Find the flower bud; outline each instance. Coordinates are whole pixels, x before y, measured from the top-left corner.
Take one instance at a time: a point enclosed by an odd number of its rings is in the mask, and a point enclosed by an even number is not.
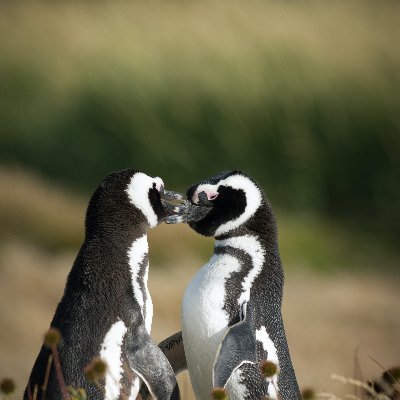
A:
[[[62,338],[60,331],[56,328],[50,328],[47,332],[44,337],[44,345],[49,348],[57,347],[61,340],[61,336]]]
[[[311,388],[307,388],[302,391],[302,399],[305,400],[311,400],[315,399],[315,393],[313,389]]]
[[[84,373],[86,378],[90,381],[94,381],[98,379],[103,378],[107,370],[107,365],[100,357],[96,357],[92,359],[92,360],[84,369]]]
[[[227,400],[228,398],[228,396],[226,390],[223,388],[214,388],[211,393],[211,395],[212,399],[217,400]]]
[[[271,378],[272,377],[278,373],[278,367],[274,362],[266,360],[263,360],[260,365],[260,369],[263,376],[267,378]]]
[[[15,384],[13,380],[9,378],[5,378],[1,381],[0,388],[2,393],[7,394],[14,392],[15,388]]]

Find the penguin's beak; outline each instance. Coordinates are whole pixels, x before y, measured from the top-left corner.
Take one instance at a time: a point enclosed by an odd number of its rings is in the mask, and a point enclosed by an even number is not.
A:
[[[196,202],[192,197],[191,202],[192,204],[198,206],[204,207],[208,207],[209,208],[213,206],[212,200],[213,200],[219,195],[217,194],[213,196],[215,197],[209,197],[209,196],[205,191],[199,192],[201,193],[196,194]]]
[[[172,191],[168,191],[163,188],[162,186],[160,192],[159,190],[162,205],[163,205],[165,212],[166,210],[167,219],[172,216],[176,215],[180,210],[180,208],[185,201],[184,197],[181,193]],[[167,224],[169,222],[166,220]]]
[[[159,192],[161,197],[162,201],[168,202],[177,201],[184,201],[185,199],[184,195],[178,192],[170,191],[166,191],[163,186],[162,186]]]
[[[168,197],[173,200],[179,200],[179,203],[173,204],[167,200],[162,200],[164,207],[168,210],[167,213],[169,214],[165,220],[166,224],[176,224],[182,222],[188,223],[198,221],[205,217],[210,210],[212,206],[212,202],[210,202],[205,194],[201,193],[199,195],[199,200],[196,204],[193,201],[185,200],[183,196],[179,193],[173,192],[167,192],[169,193]]]

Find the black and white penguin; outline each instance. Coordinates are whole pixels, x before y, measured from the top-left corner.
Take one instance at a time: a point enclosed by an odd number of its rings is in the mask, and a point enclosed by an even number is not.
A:
[[[253,179],[239,171],[222,172],[190,187],[187,192],[188,204],[179,208],[178,214],[167,218],[168,223],[188,222],[189,226],[202,235],[216,237],[214,255],[197,273],[186,289],[182,305],[182,325],[183,347],[176,339],[181,337],[177,333],[172,341],[167,339],[161,347],[168,356],[168,348],[175,348],[173,358],[179,365],[186,361],[196,399],[208,399],[213,388],[221,387],[226,389],[231,400],[258,399],[268,397],[272,399],[293,400],[301,398],[286,339],[281,311],[284,277],[278,247],[276,222],[269,201],[259,186]],[[278,367],[278,374],[267,379],[261,373],[261,367],[266,360],[273,362]],[[180,355],[176,356],[177,348]]]
[[[95,191],[89,203],[86,215],[85,239],[69,274],[63,296],[57,308],[51,325],[61,332],[62,340],[58,348],[61,366],[66,385],[86,389],[89,400],[99,400],[136,399],[141,381],[146,384],[151,394],[157,399],[179,399],[179,391],[173,371],[166,358],[150,336],[153,312],[153,306],[147,285],[148,271],[148,252],[147,231],[149,227],[154,227],[166,218],[166,213],[161,201],[164,185],[162,180],[131,169],[127,169],[109,174]],[[24,397],[27,400],[35,385],[39,388],[37,399],[42,398],[41,388],[45,380],[45,372],[50,350],[43,346],[34,365]],[[97,355],[108,365],[105,377],[102,383],[104,391],[84,378],[84,367]],[[52,366],[48,382],[46,400],[58,400],[62,398],[54,367]]]

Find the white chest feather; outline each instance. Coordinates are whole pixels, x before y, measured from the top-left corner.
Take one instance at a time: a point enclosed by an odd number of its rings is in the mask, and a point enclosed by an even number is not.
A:
[[[148,278],[148,270],[149,266],[148,261],[142,278],[139,274],[144,260],[148,253],[148,247],[147,236],[145,235],[133,242],[128,253],[132,284],[134,295],[141,309],[142,315],[145,321],[146,330],[150,333],[151,329],[153,313],[153,305],[147,284]]]
[[[145,326],[148,333],[150,334],[151,330],[153,313],[153,305],[147,283],[148,281],[148,274],[149,266],[148,261],[144,268],[146,269],[142,272],[142,277],[140,273],[143,268],[143,263],[148,253],[148,246],[147,235],[145,235],[133,242],[128,252],[129,263],[131,275],[132,286],[135,298],[139,305],[141,310],[142,316],[145,322]],[[129,400],[133,400],[136,399],[140,386],[141,381],[139,378],[135,378],[130,392]]]
[[[104,339],[101,347],[100,358],[106,362],[108,367],[105,378],[105,400],[114,400],[119,398],[120,392],[120,385],[123,372],[122,361],[122,348],[124,337],[127,332],[127,328],[123,320],[119,320],[111,326]],[[131,275],[131,280],[135,298],[139,305],[145,322],[146,330],[150,333],[153,311],[153,307],[147,285],[148,275],[148,263],[143,267],[143,263],[148,253],[148,249],[147,236],[145,235],[134,241],[128,252],[128,256]],[[139,378],[135,378],[131,390],[130,399],[135,399],[139,390],[140,382]]]
[[[241,306],[250,299],[250,292],[252,284],[261,271],[265,260],[265,251],[259,241],[254,236],[244,235],[245,236],[229,238],[225,240],[216,241],[215,246],[218,247],[229,246],[245,252],[252,258],[252,267],[247,275],[241,283],[242,287],[242,293],[238,300],[238,305]]]
[[[242,383],[243,379],[243,371],[239,368],[233,373],[231,377],[227,383],[226,388],[229,394],[229,399],[232,400],[243,400],[248,393],[248,390],[244,384]]]
[[[274,362],[277,366],[279,371],[279,361],[278,357],[277,350],[274,343],[267,332],[265,327],[263,326],[258,330],[256,332],[256,337],[257,341],[261,342],[264,350],[268,353],[268,361]],[[278,398],[277,389],[278,388],[277,381],[277,374],[270,378],[266,378],[270,383],[268,386],[268,392],[270,399],[274,399]]]
[[[182,310],[182,329],[188,367],[193,387],[197,398],[208,398],[212,387],[212,369],[217,349],[229,323],[228,314],[224,311],[225,291],[225,282],[232,272],[240,270],[240,264],[236,258],[229,255],[214,255],[209,262],[198,272],[185,291]]]
[[[182,330],[189,372],[196,397],[203,399],[209,398],[209,394],[212,389],[212,370],[218,348],[229,324],[228,315],[224,309],[226,299],[225,284],[232,273],[240,270],[242,266],[238,259],[228,254],[217,254],[197,273],[185,291],[182,308]],[[260,273],[264,264],[265,252],[257,238],[249,235],[216,241],[215,247],[230,247],[241,250],[250,256],[252,263],[249,271],[242,281],[237,283],[242,290],[237,302],[238,308],[250,299],[250,292],[254,281]],[[230,385],[240,392],[242,388],[232,383],[240,380],[240,376],[234,376]],[[266,344],[264,331],[257,333],[257,339]]]
[[[118,398],[120,393],[120,380],[121,380],[123,371],[121,357],[123,339],[127,331],[127,328],[123,321],[119,320],[113,324],[107,333],[102,344],[100,355],[101,359],[106,362],[107,366],[108,366],[105,378],[105,400],[113,400]]]

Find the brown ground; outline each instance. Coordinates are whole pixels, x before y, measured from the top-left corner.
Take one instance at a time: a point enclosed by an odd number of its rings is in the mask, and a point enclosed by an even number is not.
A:
[[[284,303],[284,314],[288,339],[293,361],[301,388],[312,386],[320,390],[328,390],[337,394],[344,393],[344,385],[330,380],[331,372],[352,377],[355,351],[358,347],[364,377],[370,377],[380,372],[380,367],[367,356],[373,357],[386,368],[400,363],[400,345],[399,280],[387,275],[344,274],[325,276],[309,274],[292,270],[286,272],[286,285]],[[63,256],[52,256],[17,242],[7,242],[0,249],[0,377],[10,376],[16,379],[18,387],[15,399],[20,397],[40,345],[43,333],[47,328],[62,291],[74,254],[67,254]],[[182,264],[162,270],[153,266],[150,275],[150,287],[155,308],[153,327],[154,339],[159,340],[179,329],[179,309],[183,290],[202,260],[182,260]],[[193,399],[187,377],[180,377],[184,399]],[[345,389],[351,393],[351,388]]]

